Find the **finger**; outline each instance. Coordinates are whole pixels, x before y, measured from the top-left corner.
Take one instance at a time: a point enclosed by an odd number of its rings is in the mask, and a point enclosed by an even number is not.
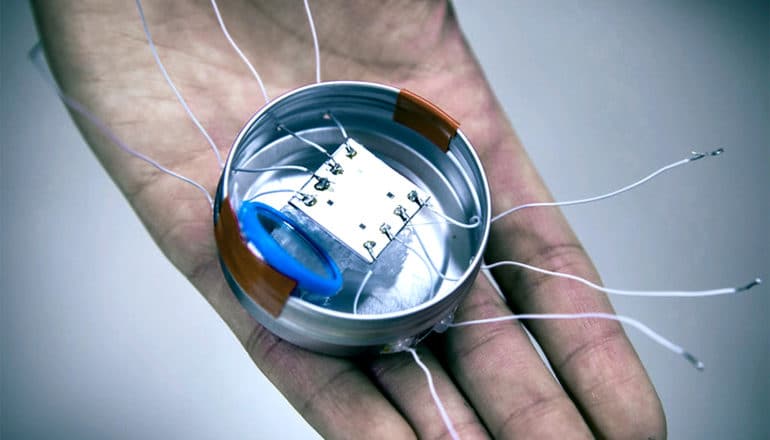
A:
[[[394,439],[414,438],[414,432],[407,422],[358,367],[349,360],[319,355],[294,346],[275,336],[256,323],[244,346],[267,377],[277,387],[304,418],[325,438],[344,439],[371,438]]]
[[[430,392],[426,376],[409,353],[402,353],[383,355],[373,360],[369,367],[373,379],[407,419],[419,437],[432,439],[449,438],[449,431],[442,421],[442,417]],[[448,417],[459,436],[464,439],[488,438],[488,434],[476,415],[432,353],[424,347],[419,347],[418,352],[419,356],[431,373],[437,394],[446,410]]]
[[[444,351],[447,365],[459,386],[474,406],[494,438],[590,438],[591,434],[576,407],[543,363],[520,324],[514,320],[496,323],[452,328],[445,334]],[[479,277],[472,291],[455,314],[455,322],[511,315],[510,311],[484,277]]]
[[[406,439],[415,437],[414,432],[407,421],[372,382],[359,366],[349,360],[320,355],[297,347],[275,336],[256,322],[240,304],[225,282],[218,261],[204,266],[190,279],[232,330],[255,363],[300,414],[325,438],[333,439],[360,438]]]
[[[594,431],[599,435],[613,438],[646,437],[659,438],[665,435],[665,423],[660,402],[636,353],[617,322],[605,320],[572,320],[568,321],[534,321],[526,323],[542,346],[556,373]],[[514,260],[556,271],[566,272],[599,282],[598,274],[560,212],[554,209],[535,208],[520,211],[494,224],[487,255],[488,261]],[[506,268],[494,272],[495,277],[509,296],[516,311],[532,313],[614,312],[606,296],[576,282]],[[511,206],[535,200],[551,200],[549,195],[520,146],[512,136],[486,162],[491,181],[495,183],[496,200],[492,203],[497,212]]]

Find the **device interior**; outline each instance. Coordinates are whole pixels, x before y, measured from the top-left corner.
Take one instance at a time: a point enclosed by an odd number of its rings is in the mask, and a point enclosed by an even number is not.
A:
[[[249,133],[232,163],[229,179],[230,201],[236,205],[256,201],[269,206],[291,219],[291,223],[268,219],[260,220],[273,239],[294,258],[316,274],[323,275],[328,269],[324,260],[312,247],[320,247],[334,261],[342,276],[342,287],[333,295],[321,295],[298,287],[291,296],[326,309],[361,315],[376,315],[411,309],[453,290],[480,249],[482,223],[480,203],[463,157],[443,151],[412,130],[394,122],[341,108],[303,113],[300,118],[278,118],[273,114],[263,115],[264,122]],[[333,173],[335,165],[344,169],[338,174]]]

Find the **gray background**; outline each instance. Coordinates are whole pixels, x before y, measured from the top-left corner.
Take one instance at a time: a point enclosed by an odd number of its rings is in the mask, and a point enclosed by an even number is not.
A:
[[[566,212],[610,287],[702,289],[742,283],[759,274],[770,278],[770,184],[769,5],[698,2],[557,2],[546,6],[534,1],[461,2],[456,6],[460,20],[510,118],[557,199],[575,198],[614,189],[696,149],[727,148],[725,156],[692,164],[624,197],[589,206],[566,208]],[[2,157],[2,237],[1,310],[2,364],[0,437],[7,438],[309,438],[315,434],[261,375],[214,312],[162,256],[82,140],[59,103],[33,71],[24,55],[37,39],[27,4],[6,0],[2,4]],[[656,384],[667,412],[671,438],[769,438],[770,390],[768,324],[770,289],[765,285],[747,295],[692,300],[616,298],[618,312],[633,315],[701,356],[708,368],[702,374],[629,328],[629,334]]]

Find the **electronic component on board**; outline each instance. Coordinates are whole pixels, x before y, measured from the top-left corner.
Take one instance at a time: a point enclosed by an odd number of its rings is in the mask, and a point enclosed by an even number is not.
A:
[[[349,137],[297,192],[302,196],[292,198],[290,203],[305,214],[366,261],[373,263],[385,248],[420,210],[429,198],[419,187],[369,151],[366,147]],[[311,204],[306,203],[308,199],[316,201]]]

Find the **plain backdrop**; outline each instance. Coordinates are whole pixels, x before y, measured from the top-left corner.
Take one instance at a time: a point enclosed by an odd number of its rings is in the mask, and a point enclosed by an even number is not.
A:
[[[509,117],[557,199],[577,198],[615,189],[663,165],[685,157],[691,149],[727,148],[724,156],[691,164],[621,198],[564,210],[610,287],[699,289],[741,284],[760,274],[770,278],[770,14],[767,2],[638,2],[460,1],[456,6],[460,21]],[[1,219],[2,223],[0,438],[95,438],[314,438],[316,434],[258,371],[232,335],[198,293],[165,260],[81,138],[60,103],[33,70],[25,54],[37,39],[28,4],[20,1],[2,1]],[[631,329],[627,329],[661,396],[667,413],[671,439],[770,438],[770,348],[768,320],[770,292],[767,284],[742,296],[697,299],[614,298],[618,312],[634,316],[700,356],[707,365],[702,374]]]

